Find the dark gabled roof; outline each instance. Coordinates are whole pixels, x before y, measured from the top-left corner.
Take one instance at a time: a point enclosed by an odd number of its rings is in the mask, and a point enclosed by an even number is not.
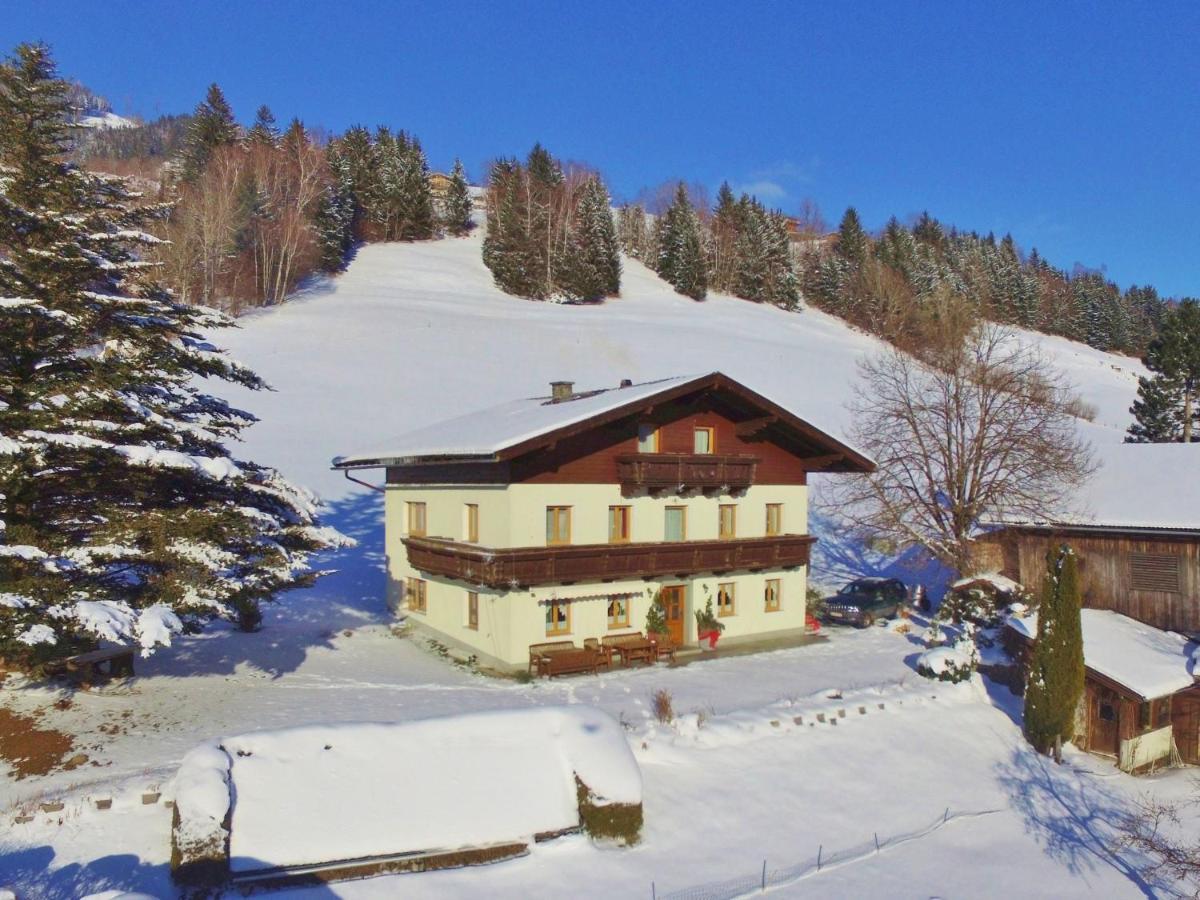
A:
[[[417,429],[388,442],[378,449],[334,458],[334,468],[366,468],[434,462],[490,462],[511,460],[578,434],[650,409],[657,405],[703,391],[726,391],[758,412],[764,424],[790,433],[817,455],[827,457],[822,472],[871,472],[876,467],[869,458],[770,399],[717,371],[706,375],[677,377],[616,388],[580,392],[563,401],[544,396],[519,400]]]

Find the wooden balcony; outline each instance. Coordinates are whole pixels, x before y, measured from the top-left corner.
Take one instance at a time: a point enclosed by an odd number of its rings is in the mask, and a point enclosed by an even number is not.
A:
[[[709,454],[636,453],[619,455],[616,460],[618,478],[624,492],[640,487],[652,492],[671,490],[700,490],[707,493],[739,491],[749,488],[754,482],[756,467],[760,460],[756,457]]]
[[[411,537],[404,539],[410,565],[420,572],[495,588],[524,587],[551,584],[590,583],[632,578],[683,577],[706,573],[790,568],[808,564],[813,537],[806,535],[783,535],[770,537],[678,542],[574,545],[493,549],[434,537]]]

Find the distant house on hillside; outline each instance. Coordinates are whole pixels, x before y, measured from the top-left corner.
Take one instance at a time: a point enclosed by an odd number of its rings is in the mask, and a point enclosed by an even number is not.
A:
[[[810,536],[807,527],[807,479],[810,472],[870,472],[874,463],[782,406],[719,373],[579,392],[569,382],[555,382],[550,395],[522,400],[413,431],[373,451],[335,459],[338,469],[386,469],[386,537],[391,605],[406,610],[409,620],[494,666],[517,668],[529,664],[531,646],[553,640],[590,642],[643,629],[652,602],[661,601],[670,638],[678,645],[698,641],[694,613],[711,603],[729,641],[804,632]]]
[[[1123,768],[1136,769],[1170,758],[1177,750],[1183,761],[1200,765],[1200,664],[1195,657],[1200,636],[1200,445],[1124,445],[1103,449],[1104,466],[1093,480],[1084,499],[1086,512],[1060,515],[1049,521],[1009,523],[983,539],[989,566],[1037,592],[1045,573],[1047,552],[1067,543],[1078,557],[1084,608],[1084,653],[1087,672],[1085,748],[1117,757]],[[1027,646],[1036,632],[1036,619],[1031,622],[1010,621],[1010,633]]]
[[[449,189],[451,182],[451,177],[441,172],[431,172],[429,176],[430,188],[435,199],[440,199],[444,197]]]

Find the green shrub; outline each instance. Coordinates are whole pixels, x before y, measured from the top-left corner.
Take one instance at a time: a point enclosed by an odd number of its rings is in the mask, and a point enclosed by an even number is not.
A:
[[[576,776],[578,806],[581,826],[588,835],[595,839],[613,841],[622,846],[631,846],[638,843],[643,822],[643,804],[596,804],[596,795]]]

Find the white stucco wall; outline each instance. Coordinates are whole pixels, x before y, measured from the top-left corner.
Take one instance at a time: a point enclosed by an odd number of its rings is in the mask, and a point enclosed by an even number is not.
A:
[[[1120,768],[1127,771],[1132,770],[1170,757],[1173,731],[1169,725],[1121,742],[1120,749]]]
[[[694,614],[711,597],[715,609],[719,583],[734,583],[735,614],[723,618],[725,638],[745,638],[804,628],[807,567],[790,570],[590,585],[546,586],[524,591],[479,590],[479,629],[467,628],[467,584],[428,577],[426,612],[411,612],[413,619],[493,662],[521,668],[527,662],[529,644],[567,638],[582,646],[583,639],[627,631],[645,631],[646,612],[661,586],[685,584],[685,642],[696,641]],[[807,489],[802,486],[753,486],[742,496],[622,497],[618,485],[559,485],[524,484],[507,487],[393,487],[388,490],[385,502],[390,601],[396,607],[402,602],[405,578],[422,576],[409,566],[401,539],[406,535],[406,501],[426,502],[426,535],[463,540],[463,504],[479,504],[479,543],[484,547],[544,546],[546,506],[572,506],[572,544],[608,543],[608,506],[632,506],[631,541],[656,542],[664,540],[666,506],[687,507],[687,540],[717,540],[721,503],[737,505],[737,537],[763,537],[766,532],[766,504],[783,504],[782,533],[807,533]],[[546,636],[545,603],[555,598],[571,598],[571,634]],[[630,593],[630,625],[609,631],[607,619],[607,592]],[[769,578],[781,581],[780,611],[765,611],[765,583]]]

